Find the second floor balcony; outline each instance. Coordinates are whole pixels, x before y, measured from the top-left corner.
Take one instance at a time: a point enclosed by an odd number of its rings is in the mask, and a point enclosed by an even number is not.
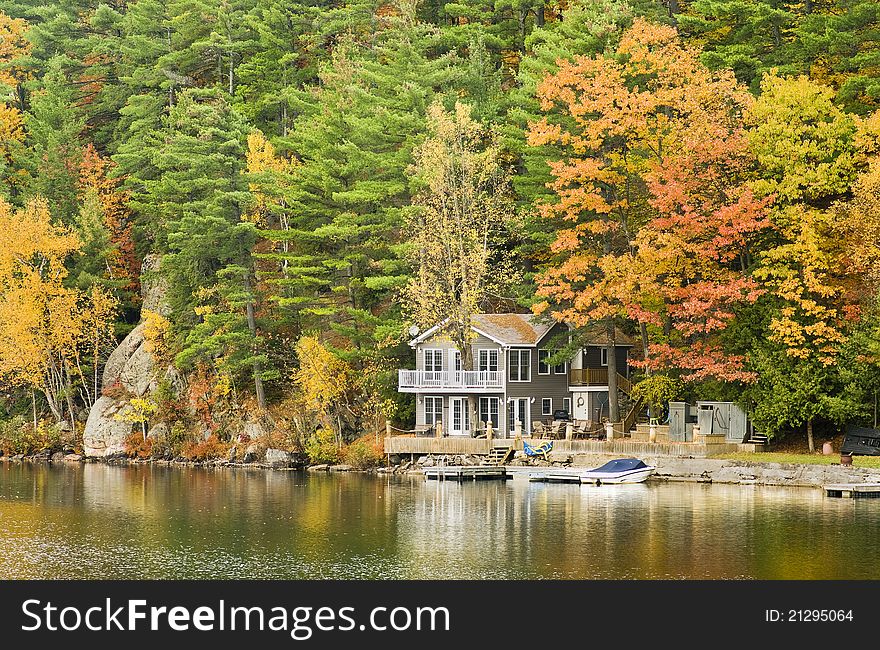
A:
[[[499,371],[429,371],[400,369],[399,373],[398,390],[402,392],[422,392],[426,391],[447,392],[461,391],[476,392],[497,392],[503,390],[503,373]]]
[[[569,386],[608,386],[609,375],[607,366],[602,368],[593,368],[571,369],[569,375]],[[630,394],[632,387],[631,381],[619,373],[617,373],[618,388],[628,394]]]

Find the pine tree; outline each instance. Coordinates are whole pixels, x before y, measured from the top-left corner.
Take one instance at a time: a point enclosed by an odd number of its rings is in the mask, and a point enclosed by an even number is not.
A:
[[[262,381],[266,378],[254,310],[252,252],[256,237],[255,225],[243,219],[249,198],[244,176],[246,125],[230,106],[222,91],[214,89],[192,90],[181,92],[177,102],[163,121],[163,128],[147,137],[148,155],[153,167],[148,178],[140,179],[144,189],[138,199],[141,209],[159,231],[156,244],[166,252],[161,270],[169,285],[169,300],[175,326],[182,342],[182,350],[177,359],[185,368],[200,360],[215,363],[219,369],[232,373],[248,368],[251,373],[259,406],[266,407]]]
[[[279,289],[274,298],[300,330],[317,327],[333,335],[333,344],[356,358],[375,354],[376,346],[400,337],[399,317],[392,300],[394,290],[405,281],[404,265],[396,250],[409,200],[407,172],[413,148],[424,132],[425,111],[435,92],[443,88],[450,76],[449,58],[430,59],[430,53],[437,45],[437,31],[406,16],[388,20],[394,26],[378,35],[373,53],[365,52],[351,41],[337,45],[331,64],[321,72],[321,85],[300,95],[294,107],[301,114],[288,140],[300,163],[291,172],[287,209],[290,216],[285,229],[265,231],[264,236],[278,244],[273,255],[283,267],[270,280]]]
[[[867,113],[880,107],[880,4],[867,0],[840,0],[834,3],[834,10],[814,13],[807,17],[797,31],[797,42],[792,48],[791,59],[798,65],[790,67],[791,71],[809,75],[820,82],[831,86],[838,90],[837,99],[847,110],[859,113]]]

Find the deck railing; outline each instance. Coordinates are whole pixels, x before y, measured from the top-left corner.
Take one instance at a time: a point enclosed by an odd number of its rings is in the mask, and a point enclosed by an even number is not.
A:
[[[503,374],[499,371],[436,371],[408,370],[400,369],[399,374],[399,388],[422,388],[426,389],[437,388],[462,388],[487,389],[492,388],[503,389]]]
[[[608,368],[585,368],[583,369],[573,369],[570,371],[569,382],[572,386],[608,386]],[[630,380],[619,373],[617,373],[618,388],[627,394],[631,394],[632,384]]]

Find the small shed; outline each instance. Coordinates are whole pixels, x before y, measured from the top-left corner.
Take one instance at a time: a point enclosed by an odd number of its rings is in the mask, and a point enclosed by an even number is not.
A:
[[[748,418],[745,412],[735,402],[697,401],[696,406],[697,423],[702,434],[724,434],[726,442],[735,443],[741,443],[746,440],[748,433]]]
[[[866,427],[850,427],[845,434],[841,449],[841,454],[848,455],[855,455],[876,456],[880,455],[880,430]]]

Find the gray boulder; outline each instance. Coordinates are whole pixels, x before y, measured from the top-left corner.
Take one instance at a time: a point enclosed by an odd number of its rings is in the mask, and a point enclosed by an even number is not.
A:
[[[268,448],[266,451],[264,460],[266,464],[275,467],[289,467],[294,464],[296,460],[296,456],[294,453],[278,449]]]
[[[105,363],[102,380],[103,387],[110,387],[118,382],[131,392],[136,392],[123,383],[123,374],[131,381],[132,372],[125,372],[129,361],[143,346],[145,340],[144,333],[144,325],[140,324],[132,330],[112,352]],[[135,362],[141,364],[142,359]]]
[[[168,424],[164,422],[159,422],[152,426],[148,431],[147,436],[154,439],[160,440],[167,437],[170,431]]]
[[[117,418],[131,407],[126,403],[103,395],[95,403],[90,411],[83,435],[84,455],[103,457],[124,453],[124,440],[132,432],[132,424]]]

